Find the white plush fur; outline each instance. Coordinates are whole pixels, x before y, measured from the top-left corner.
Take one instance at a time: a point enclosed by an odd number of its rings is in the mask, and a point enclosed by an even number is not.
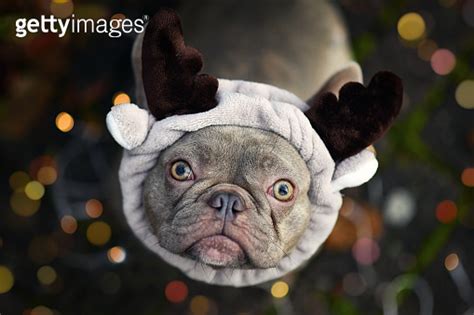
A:
[[[192,278],[214,284],[237,286],[252,285],[280,277],[302,265],[315,254],[331,232],[336,221],[342,200],[339,190],[346,187],[359,185],[370,179],[378,166],[374,154],[366,150],[336,165],[323,142],[313,128],[303,112],[307,107],[306,103],[288,91],[264,84],[242,81],[220,80],[217,96],[218,106],[206,112],[193,114],[172,116],[157,122],[151,115],[138,114],[134,105],[114,108],[107,118],[109,129],[116,140],[127,149],[124,153],[119,173],[122,191],[124,211],[129,225],[143,243],[170,264],[175,266]],[[143,183],[149,171],[154,167],[160,152],[170,146],[186,133],[196,131],[206,126],[229,125],[242,126],[271,131],[286,139],[297,149],[309,168],[312,180],[310,190],[308,194],[312,205],[312,213],[309,225],[295,248],[273,268],[263,269],[216,269],[170,252],[159,245],[159,241],[149,225],[143,209]],[[147,132],[143,131],[143,126],[147,126]],[[124,117],[130,115],[130,119]]]

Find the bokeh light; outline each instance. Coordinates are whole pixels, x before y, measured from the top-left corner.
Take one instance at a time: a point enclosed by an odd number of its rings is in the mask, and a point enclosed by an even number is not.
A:
[[[453,253],[452,253],[447,256],[446,257],[444,262],[445,268],[449,271],[451,271],[457,268],[459,264],[459,258],[457,254]]]
[[[168,300],[169,301],[173,303],[179,303],[183,302],[186,298],[188,294],[188,289],[187,285],[183,282],[178,280],[175,280],[168,283],[165,288],[165,295]]]
[[[474,187],[474,167],[470,167],[472,168],[468,168],[464,169],[461,175],[461,180],[464,185],[468,187]]]
[[[122,263],[126,258],[126,252],[124,248],[119,246],[117,246],[110,248],[107,252],[107,256],[110,262],[115,263]]]
[[[287,283],[283,281],[278,281],[274,283],[271,288],[271,293],[274,298],[281,298],[285,297],[288,293],[289,291],[289,287]]]
[[[30,179],[29,175],[25,172],[21,171],[17,171],[13,173],[12,173],[10,177],[9,178],[9,183],[11,188],[15,191],[19,190],[23,190],[26,185],[30,180]]]
[[[42,198],[45,192],[44,186],[39,182],[37,181],[30,181],[25,187],[25,193],[28,198],[32,200],[38,200]]]
[[[41,204],[39,200],[33,200],[27,197],[27,195],[23,192],[19,191],[13,193],[10,199],[10,205],[14,213],[20,216],[24,217],[28,217],[34,215],[39,209]]]
[[[76,232],[78,225],[77,226],[77,221],[74,217],[69,215],[66,215],[62,217],[60,221],[61,228],[64,232],[68,234],[72,234]]]
[[[37,179],[41,184],[46,185],[50,185],[54,183],[56,181],[57,177],[57,172],[55,168],[51,166],[43,166],[38,170],[37,175]]]
[[[50,4],[50,10],[53,15],[59,18],[66,18],[72,15],[72,14],[74,10],[74,5],[72,1],[73,0],[52,0]]]
[[[86,233],[88,241],[92,244],[97,246],[101,246],[105,244],[110,240],[111,234],[111,230],[110,225],[102,221],[92,222],[88,227]]]
[[[353,256],[358,263],[364,265],[370,265],[377,261],[380,255],[380,249],[377,243],[373,239],[364,237],[357,240],[353,246],[352,251]]]
[[[56,117],[56,121],[55,119],[56,126],[60,131],[65,132],[69,132],[74,126],[74,120],[72,116],[68,113],[64,112],[60,112]]]
[[[209,313],[210,307],[209,299],[206,297],[202,295],[197,295],[191,299],[190,306],[191,313],[194,315],[205,315]]]
[[[6,293],[10,291],[14,284],[14,277],[12,272],[6,266],[0,265],[0,294],[2,294]]]
[[[423,18],[420,14],[414,12],[410,12],[403,15],[399,20],[397,25],[397,29],[399,34],[402,39],[409,41],[413,41],[421,39],[425,32],[426,27],[425,22]]]
[[[456,219],[457,215],[457,207],[455,203],[453,201],[449,200],[444,200],[437,205],[436,210],[436,218],[442,223],[447,224],[452,222]]]
[[[57,274],[54,268],[51,267],[46,265],[39,268],[37,272],[37,277],[39,282],[44,285],[50,285],[55,282],[57,278]]]
[[[433,54],[438,48],[438,46],[436,42],[430,39],[425,39],[419,43],[417,47],[418,56],[423,60],[426,61],[430,61]]]
[[[344,291],[348,294],[352,296],[358,296],[362,294],[366,290],[367,286],[367,284],[360,274],[353,272],[345,275],[342,283]]]
[[[468,109],[474,109],[474,80],[465,80],[460,83],[457,87],[455,93],[455,98],[458,104],[462,107]]]
[[[95,199],[91,199],[86,202],[85,207],[86,213],[89,217],[93,218],[97,218],[101,216],[103,212],[103,206],[101,202],[99,200]]]
[[[54,315],[53,311],[49,308],[45,306],[41,305],[35,307],[31,310],[30,315]]]
[[[127,104],[131,103],[131,99],[130,99],[129,95],[123,92],[119,92],[115,94],[113,98],[113,103],[114,105]]]
[[[411,193],[407,190],[402,188],[398,188],[391,191],[386,200],[384,210],[384,217],[387,222],[392,225],[397,226],[404,226],[410,222],[413,218],[415,214],[415,201]]]
[[[431,66],[434,72],[440,75],[446,75],[450,73],[454,68],[456,64],[456,58],[454,54],[450,50],[446,49],[438,49],[431,55]]]

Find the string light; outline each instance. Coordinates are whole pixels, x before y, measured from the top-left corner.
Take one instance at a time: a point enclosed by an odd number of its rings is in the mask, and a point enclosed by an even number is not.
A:
[[[459,264],[459,258],[457,254],[453,253],[451,253],[446,257],[444,262],[445,268],[449,271],[451,271],[457,268]]]
[[[122,92],[119,92],[115,94],[113,98],[113,103],[114,105],[127,104],[131,103],[131,99],[130,98],[126,93]]]
[[[271,288],[271,293],[274,298],[283,298],[287,295],[289,291],[289,287],[287,283],[283,281],[278,281],[274,283]]]
[[[353,246],[352,251],[353,256],[358,263],[362,265],[370,265],[377,261],[380,255],[380,249],[378,245],[375,241],[370,238],[365,237],[357,240]]]
[[[456,64],[456,58],[454,54],[450,50],[446,49],[437,49],[431,57],[431,64],[433,71],[439,75],[446,75],[450,73],[454,68]]]
[[[209,299],[206,297],[202,295],[197,295],[191,299],[190,306],[191,313],[194,315],[205,315],[209,313],[210,307]]]
[[[54,315],[53,311],[49,308],[45,306],[41,305],[39,305],[32,309],[30,315]]]
[[[68,113],[64,112],[60,112],[56,117],[56,121],[55,119],[56,126],[60,131],[65,132],[69,132],[74,126],[74,120],[72,116]]]
[[[168,283],[165,288],[165,295],[168,300],[169,301],[173,303],[179,303],[183,302],[186,298],[188,294],[188,289],[187,285],[183,282],[178,280],[175,280]]]
[[[456,205],[453,201],[449,200],[444,200],[437,205],[436,210],[436,218],[442,223],[447,224],[452,222],[456,219],[457,215],[457,209]]]
[[[43,266],[38,269],[37,273],[37,277],[39,282],[44,285],[50,285],[55,282],[57,278],[57,274],[55,270],[50,266]]]
[[[101,216],[103,212],[103,206],[101,202],[99,200],[95,199],[91,199],[86,202],[85,209],[88,216],[92,218],[97,218]]]
[[[9,178],[9,183],[11,188],[15,191],[19,190],[23,190],[26,185],[30,180],[30,178],[26,172],[20,171],[15,171],[17,172],[12,173],[10,177]]]
[[[2,294],[6,293],[10,291],[14,284],[14,277],[12,272],[6,266],[0,265],[0,294]]]
[[[105,244],[110,240],[111,234],[111,230],[110,226],[106,223],[102,221],[98,221],[90,224],[88,228],[86,233],[88,241],[92,244],[97,246],[101,246]]]
[[[50,185],[54,183],[56,181],[57,177],[57,172],[55,168],[51,166],[43,166],[38,170],[37,177],[38,181],[44,185]]]
[[[76,232],[78,225],[77,226],[77,221],[74,217],[69,215],[65,215],[65,216],[61,218],[60,224],[63,231],[68,234],[72,234]]]
[[[38,200],[42,198],[45,192],[44,186],[39,182],[37,181],[30,181],[25,187],[25,193],[28,198],[32,200]]]
[[[40,201],[28,198],[24,192],[14,192],[10,199],[10,205],[14,213],[20,216],[24,217],[28,217],[33,215],[39,210],[40,206]]]
[[[53,15],[59,18],[66,18],[72,15],[72,14],[74,10],[74,5],[72,1],[70,0],[52,0],[50,4],[50,10]]]
[[[472,168],[468,168],[464,169],[461,175],[461,180],[464,185],[468,187],[474,187],[474,167],[470,167]]]
[[[110,262],[115,263],[122,263],[126,258],[126,252],[123,247],[118,246],[117,246],[110,248],[107,252],[107,256]]]
[[[420,39],[424,35],[426,27],[424,20],[420,14],[414,12],[410,12],[402,16],[399,20],[397,25],[397,29],[399,34],[402,39],[409,41],[415,41]]]
[[[462,107],[466,109],[474,109],[474,80],[465,80],[460,83],[457,87],[455,93],[455,98],[458,104]]]

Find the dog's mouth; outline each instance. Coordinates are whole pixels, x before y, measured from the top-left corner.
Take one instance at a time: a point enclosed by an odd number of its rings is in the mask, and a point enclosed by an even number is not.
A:
[[[238,243],[227,236],[221,234],[219,235],[215,235],[203,238],[192,245],[186,252],[195,259],[201,262],[214,267],[234,267],[243,265],[246,261],[246,255],[243,249]]]

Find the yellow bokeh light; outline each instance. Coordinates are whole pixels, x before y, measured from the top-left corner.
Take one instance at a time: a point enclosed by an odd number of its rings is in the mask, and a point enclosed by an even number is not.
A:
[[[62,218],[61,219],[60,224],[63,231],[68,234],[74,234],[77,229],[77,223],[76,219],[72,216],[68,215],[66,215]]]
[[[110,248],[107,253],[107,256],[110,262],[115,263],[122,263],[126,258],[126,252],[123,248],[119,246],[115,246],[115,247]]]
[[[65,132],[69,132],[74,126],[74,120],[72,116],[68,113],[64,112],[60,112],[56,117],[56,121],[55,119],[56,126],[60,131]]]
[[[271,288],[271,293],[273,297],[277,298],[281,298],[285,297],[288,293],[289,291],[289,287],[287,283],[283,281],[278,281],[274,283]]]
[[[413,41],[421,39],[425,32],[426,27],[425,22],[421,15],[417,13],[411,12],[402,16],[399,20],[397,25],[397,29],[399,34],[402,39],[409,41]]]
[[[51,166],[43,166],[38,170],[37,177],[38,181],[44,185],[50,185],[54,183],[56,181],[57,177],[57,172],[55,168]]]
[[[27,197],[25,193],[20,191],[21,192],[16,192],[11,196],[10,201],[10,205],[14,213],[20,216],[27,217],[31,216],[37,212],[40,206],[40,200],[33,200]]]
[[[10,270],[10,269],[5,266],[0,265],[0,294],[6,293],[10,291],[14,284],[14,278],[13,274]]]
[[[204,315],[209,313],[210,308],[209,299],[202,295],[198,295],[194,297],[193,297],[190,303],[190,309],[192,314],[195,315]]]
[[[453,253],[451,253],[446,257],[444,262],[445,266],[445,268],[449,271],[451,271],[457,268],[459,264],[459,259],[457,254]]]
[[[119,92],[115,94],[113,98],[113,103],[114,105],[127,104],[131,103],[131,99],[130,98],[126,93],[122,92]]]
[[[458,104],[462,107],[468,109],[474,109],[474,80],[466,80],[462,82],[461,82],[456,89],[455,93],[455,97]]]
[[[9,178],[9,183],[12,189],[15,190],[23,189],[30,180],[30,178],[27,173],[26,173],[22,171],[17,171],[12,174]]]
[[[92,218],[97,218],[101,216],[103,212],[103,206],[101,202],[99,200],[95,199],[91,199],[86,202],[85,209],[88,216]]]
[[[70,0],[52,0],[50,4],[50,10],[53,15],[59,18],[65,18],[70,17],[74,10],[74,5],[72,1]]]
[[[40,305],[38,306],[37,306],[31,310],[30,315],[52,315],[54,314],[52,310],[46,306]]]
[[[464,169],[461,175],[461,180],[464,185],[468,187],[474,187],[474,167],[470,167],[472,168],[468,168]]]
[[[37,181],[30,181],[25,187],[25,193],[28,198],[32,200],[38,200],[42,198],[45,192],[44,186],[39,182]]]
[[[111,230],[110,226],[106,223],[102,221],[98,221],[89,225],[87,229],[87,238],[90,243],[97,246],[101,246],[105,244],[110,240],[111,234]]]
[[[37,273],[37,277],[39,282],[44,285],[49,285],[55,282],[57,278],[57,274],[55,270],[52,267],[48,266],[43,266],[38,269]]]

